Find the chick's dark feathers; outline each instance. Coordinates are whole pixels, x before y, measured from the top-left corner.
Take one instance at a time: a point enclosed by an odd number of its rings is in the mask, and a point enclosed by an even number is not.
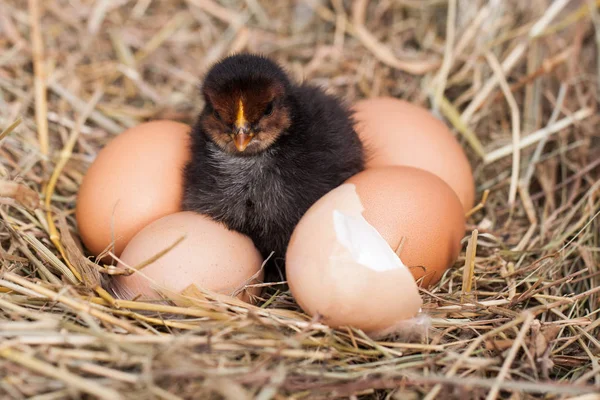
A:
[[[264,90],[266,85],[273,83],[281,84],[285,89],[289,86],[290,82],[285,72],[277,65],[267,58],[262,56],[247,54],[241,54],[229,57],[215,64],[205,76],[202,90],[204,95],[222,93],[226,91],[234,92],[238,90]]]
[[[322,196],[364,168],[363,149],[354,128],[350,112],[338,100],[315,87],[290,83],[282,70],[266,58],[243,55],[234,56],[215,66],[206,77],[203,94],[214,97],[208,101],[219,102],[218,96],[225,97],[234,92],[250,99],[261,96],[247,91],[268,91],[283,88],[277,96],[279,113],[285,113],[290,125],[276,135],[272,143],[262,151],[251,155],[235,154],[226,151],[212,139],[206,128],[209,110],[205,109],[192,130],[192,158],[184,172],[184,190],[183,208],[205,214],[250,237],[265,258],[274,252],[276,257],[284,257],[288,242],[296,224],[309,207]],[[261,88],[256,82],[263,82]]]

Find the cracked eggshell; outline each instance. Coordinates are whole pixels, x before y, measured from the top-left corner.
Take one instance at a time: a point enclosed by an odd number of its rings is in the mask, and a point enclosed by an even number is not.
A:
[[[159,299],[160,295],[153,289],[153,284],[178,294],[192,284],[204,289],[227,295],[232,295],[246,284],[258,284],[264,279],[261,269],[263,260],[250,238],[237,232],[229,230],[223,225],[201,214],[190,212],[179,212],[162,218],[152,223],[140,231],[129,243],[121,255],[118,267],[123,268],[127,266],[134,267],[150,259],[171,246],[184,236],[182,241],[159,258],[143,268],[137,273],[127,276],[115,276],[112,282],[112,288],[119,297],[130,299],[139,295],[146,299]],[[249,292],[241,291],[237,297],[245,301],[250,301],[249,293],[255,295],[260,294],[260,288],[250,288]],[[252,282],[251,279],[255,274],[259,274]]]
[[[404,240],[399,256],[418,281],[420,286],[427,287],[439,281],[444,273],[457,259],[461,249],[461,241],[465,233],[465,219],[463,207],[455,192],[439,177],[421,169],[403,166],[390,166],[364,170],[350,178],[347,182],[355,184],[357,192],[365,209],[363,213],[365,218],[382,236],[395,251]]]
[[[286,271],[288,283],[293,296],[304,311],[312,316],[319,315],[324,323],[332,327],[350,326],[361,329],[370,334],[388,330],[401,322],[416,316],[422,304],[414,278],[376,230],[366,222],[361,213],[363,209],[353,184],[345,184],[328,193],[314,204],[301,219],[293,232],[286,255]]]
[[[180,211],[183,188],[183,176],[182,171],[190,155],[188,142],[190,126],[169,120],[158,120],[140,124],[125,131],[108,143],[99,153],[85,175],[78,193],[76,209],[76,217],[81,238],[88,250],[96,256],[110,247],[114,237],[114,252],[118,257],[133,236],[148,224],[164,216]]]
[[[388,97],[378,97],[358,101],[354,105],[356,129],[367,151],[367,168],[372,168],[389,165],[410,166],[426,170],[442,178],[457,194],[463,205],[463,211],[468,212],[474,206],[475,190],[473,174],[469,161],[461,145],[446,125],[424,108],[399,99]]]

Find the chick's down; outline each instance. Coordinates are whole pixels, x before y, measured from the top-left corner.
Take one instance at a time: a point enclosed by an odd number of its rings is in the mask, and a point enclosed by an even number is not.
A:
[[[229,228],[250,236],[264,258],[274,253],[275,258],[284,257],[287,245],[295,225],[310,206],[325,194],[364,168],[363,148],[354,127],[351,112],[337,100],[320,89],[306,84],[295,85],[277,64],[265,57],[247,54],[229,56],[213,66],[206,76],[201,90],[205,101],[205,107],[198,117],[191,134],[192,157],[184,171],[184,209],[204,214],[223,223]]]

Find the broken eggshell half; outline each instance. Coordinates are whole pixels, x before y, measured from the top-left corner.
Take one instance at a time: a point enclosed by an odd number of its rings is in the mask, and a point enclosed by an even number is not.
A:
[[[402,322],[412,319],[419,313],[422,303],[415,280],[409,270],[378,232],[362,217],[363,207],[353,184],[343,184],[318,200],[304,215],[293,232],[286,255],[286,270],[289,287],[296,301],[307,314],[320,317],[320,321],[334,328],[348,326],[360,329],[372,336],[380,336],[395,329],[402,329]]]

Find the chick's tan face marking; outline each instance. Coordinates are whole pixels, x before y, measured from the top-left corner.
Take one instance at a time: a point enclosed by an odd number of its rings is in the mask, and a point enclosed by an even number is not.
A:
[[[235,125],[238,129],[244,126],[248,123],[245,116],[244,109],[244,103],[242,98],[240,98],[238,102],[238,107]]]
[[[279,108],[274,110],[271,116],[262,120],[259,124],[259,133],[257,137],[264,149],[272,145],[281,135],[281,134],[291,126],[291,117],[287,108]]]
[[[273,144],[280,135],[290,126],[291,122],[289,111],[285,105],[279,103],[279,98],[283,93],[275,87],[271,87],[266,90],[238,91],[231,91],[216,93],[210,93],[208,98],[214,111],[206,115],[202,123],[207,133],[216,144],[225,151],[234,154],[250,155],[263,151]],[[272,112],[267,112],[271,108]]]
[[[245,151],[248,146],[252,140],[254,136],[254,132],[250,129],[248,121],[246,119],[244,109],[244,102],[241,96],[238,102],[238,107],[236,119],[235,124],[235,130],[232,134],[231,137],[235,146],[237,150],[241,152]]]

